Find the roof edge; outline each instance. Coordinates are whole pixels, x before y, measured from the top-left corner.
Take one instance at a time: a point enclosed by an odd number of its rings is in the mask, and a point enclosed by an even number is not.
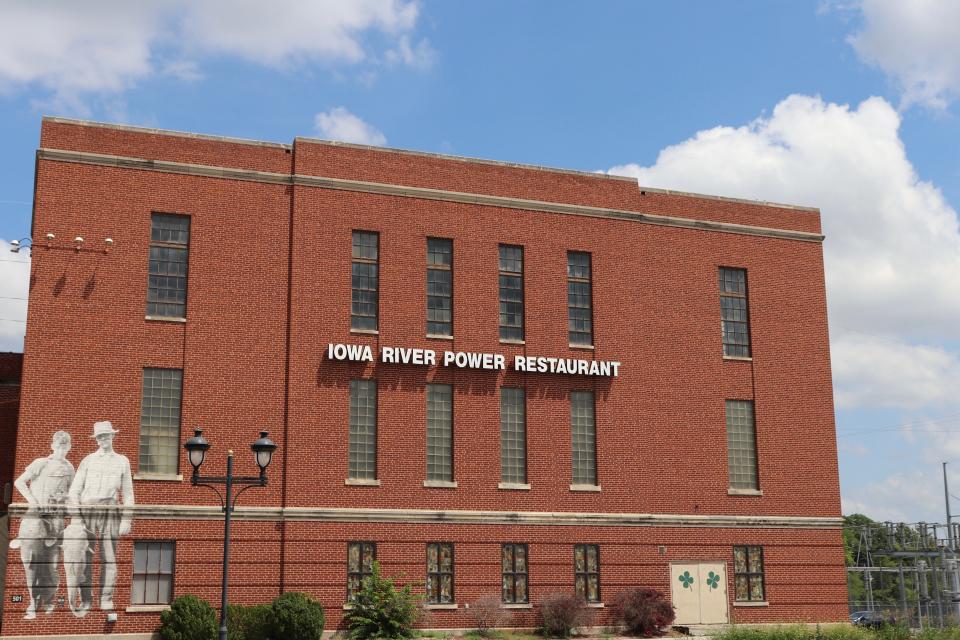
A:
[[[294,140],[315,144],[352,148],[371,151],[436,158],[451,161],[483,164],[513,168],[525,169],[595,178],[621,181],[636,182],[634,178],[589,171],[559,168],[542,165],[501,161],[467,156],[462,156],[392,147],[383,147],[301,136],[297,136]]]
[[[809,212],[820,213],[819,207],[806,206],[755,199],[730,197],[677,190],[655,188],[642,186],[636,178],[599,172],[559,168],[525,163],[518,163],[399,148],[368,145],[301,136],[295,136],[294,142],[343,147],[377,152],[436,158],[451,161],[539,171],[609,180],[625,181],[637,184],[641,193],[646,192],[714,200]],[[218,142],[232,143],[289,150],[293,148],[293,144],[264,141],[235,137],[204,134],[157,128],[145,127],[55,116],[43,116],[41,121],[56,123],[118,130]]]
[[[54,116],[43,116],[41,121],[64,124],[101,128],[150,134],[194,139],[208,141],[233,143],[264,147],[291,149],[292,145],[288,144],[235,137],[195,133],[164,129],[122,124],[108,123],[88,120],[67,118]]]
[[[820,208],[811,206],[790,204],[756,199],[742,198],[723,196],[694,192],[647,187],[639,184],[640,192],[647,192],[670,195],[675,195],[715,200],[728,202],[749,204],[811,212],[820,213]]]

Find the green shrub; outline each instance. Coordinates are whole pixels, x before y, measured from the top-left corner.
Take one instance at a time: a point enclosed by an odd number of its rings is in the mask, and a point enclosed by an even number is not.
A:
[[[325,620],[323,608],[321,604],[306,594],[297,592],[288,592],[277,597],[271,604],[266,626],[267,634],[272,640],[320,640],[323,632]]]
[[[628,634],[648,637],[659,635],[662,628],[672,623],[675,617],[674,609],[661,592],[654,589],[639,587],[632,587],[624,590],[617,594],[613,603],[614,618],[620,623],[624,625]]]
[[[813,627],[801,624],[794,625],[781,625],[773,627],[761,628],[732,627],[714,636],[714,640],[904,640],[910,635],[883,635],[887,633],[899,634],[906,631],[894,626],[886,627],[876,631],[866,628],[844,625],[817,626]],[[928,640],[949,640],[929,638]]]
[[[353,640],[392,640],[412,637],[414,625],[419,618],[418,596],[414,595],[408,585],[398,589],[392,579],[381,576],[378,562],[373,562],[372,573],[363,579],[351,609],[347,611],[345,619],[349,628],[350,636]]]
[[[540,603],[540,615],[543,635],[568,638],[574,629],[588,626],[592,620],[592,612],[586,605],[585,599],[581,596],[562,593],[551,593],[543,598]]]
[[[268,640],[268,626],[271,607],[267,603],[253,606],[233,605],[228,605],[227,625],[228,629],[228,640]]]
[[[218,621],[216,612],[209,603],[193,595],[184,595],[175,599],[170,609],[161,613],[161,625],[159,633],[162,640],[216,640],[218,633]]]

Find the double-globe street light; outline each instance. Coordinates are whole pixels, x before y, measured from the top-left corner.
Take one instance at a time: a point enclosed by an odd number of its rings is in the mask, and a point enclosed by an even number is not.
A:
[[[230,546],[230,538],[231,516],[237,499],[242,492],[251,487],[265,487],[268,483],[266,472],[277,446],[268,436],[268,431],[260,431],[260,438],[250,445],[260,472],[258,476],[233,476],[233,451],[228,449],[226,476],[201,476],[199,472],[207,451],[211,446],[202,435],[202,429],[196,428],[194,436],[184,443],[193,472],[191,480],[191,485],[208,487],[219,496],[224,514],[224,531],[219,640],[227,640],[228,569]],[[225,485],[225,495],[215,488],[216,483]],[[234,497],[233,490],[234,485],[244,485]]]

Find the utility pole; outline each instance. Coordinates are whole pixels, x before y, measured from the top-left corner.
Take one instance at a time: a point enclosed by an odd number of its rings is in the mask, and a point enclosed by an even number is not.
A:
[[[945,495],[946,517],[949,546],[952,553],[955,549],[953,532],[950,507],[950,497],[946,470],[947,462],[942,463],[943,472],[944,490]]]
[[[948,539],[948,547],[950,554],[949,561],[943,553],[942,560],[945,572],[945,578],[949,577],[949,582],[943,586],[949,584],[951,599],[953,606],[955,615],[960,615],[960,568],[957,561],[956,550],[952,520],[950,509],[950,497],[946,467],[948,462],[942,462],[945,498],[946,516]]]

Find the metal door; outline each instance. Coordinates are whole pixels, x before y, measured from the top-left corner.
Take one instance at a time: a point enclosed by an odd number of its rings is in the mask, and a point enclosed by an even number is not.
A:
[[[724,562],[687,562],[670,564],[671,596],[676,615],[675,623],[683,625],[694,624],[722,624],[728,622],[726,567]]]

